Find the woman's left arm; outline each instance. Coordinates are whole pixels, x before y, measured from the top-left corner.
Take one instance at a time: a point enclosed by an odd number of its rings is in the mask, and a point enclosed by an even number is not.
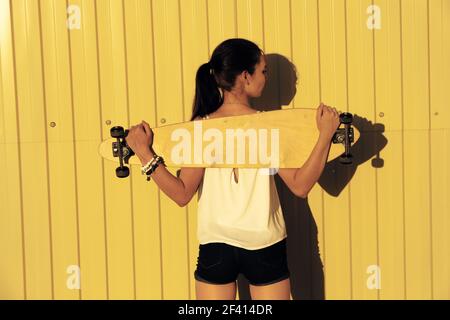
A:
[[[331,141],[330,137],[321,134],[309,158],[301,168],[280,168],[278,172],[279,175],[291,191],[297,196],[305,199],[310,191],[321,176],[327,160],[329,151],[331,145]]]
[[[316,117],[317,127],[320,133],[317,142],[312,151],[309,157],[302,167],[291,169],[279,169],[278,173],[279,175],[295,195],[302,198],[306,198],[308,194],[320,177],[324,169],[328,156],[331,145],[331,141],[334,134],[340,123],[339,115],[338,111],[334,108],[333,109],[321,103],[317,110]]]

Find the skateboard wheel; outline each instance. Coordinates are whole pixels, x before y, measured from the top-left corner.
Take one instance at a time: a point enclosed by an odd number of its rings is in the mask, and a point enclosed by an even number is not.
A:
[[[340,163],[346,165],[352,164],[353,160],[353,156],[351,154],[345,155],[346,154],[342,155],[339,159]]]
[[[353,117],[351,113],[345,113],[347,112],[340,114],[340,122],[344,124],[351,124],[353,121]]]
[[[115,126],[110,129],[110,133],[113,138],[121,138],[125,136],[125,133],[123,127],[119,126]]]
[[[120,178],[125,178],[129,176],[129,168],[127,167],[117,167],[116,170],[116,176]]]

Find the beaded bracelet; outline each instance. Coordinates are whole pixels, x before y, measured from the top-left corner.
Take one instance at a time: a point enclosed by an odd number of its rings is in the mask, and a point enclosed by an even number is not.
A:
[[[155,154],[154,154],[152,159],[146,163],[146,164],[141,167],[141,171],[142,175],[146,174],[146,173],[154,162],[155,162],[158,156]]]
[[[147,176],[147,181],[149,181],[150,180],[150,176],[162,162],[163,166],[164,164],[164,159],[162,157],[158,156],[157,156],[155,160],[151,165],[150,167],[145,173]]]

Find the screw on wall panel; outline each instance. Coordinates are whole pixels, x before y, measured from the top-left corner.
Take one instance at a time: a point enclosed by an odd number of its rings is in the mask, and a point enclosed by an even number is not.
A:
[[[382,112],[380,112],[379,115],[379,117],[384,117],[384,113]]]
[[[106,122],[106,125],[111,125],[111,120],[106,120],[105,124]]]
[[[56,123],[54,122],[50,122],[50,127],[52,127],[52,128],[56,126]]]
[[[164,124],[166,121],[166,119],[165,118],[161,118],[160,122]]]
[[[435,112],[434,115],[437,116],[439,115],[439,112]]]

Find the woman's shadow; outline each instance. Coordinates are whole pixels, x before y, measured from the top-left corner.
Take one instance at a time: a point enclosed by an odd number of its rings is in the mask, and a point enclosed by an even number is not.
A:
[[[318,241],[318,229],[312,212],[307,199],[303,199],[296,196],[291,192],[280,177],[276,174],[275,181],[285,221],[288,236],[287,245],[288,264],[291,275],[291,295],[294,300],[307,299],[325,299],[324,278],[323,266]],[[321,187],[330,195],[337,197],[349,182],[357,170],[358,165],[372,159],[372,166],[378,168],[384,167],[383,161],[379,156],[380,151],[387,145],[387,139],[383,136],[384,128],[383,124],[374,124],[366,119],[353,114],[353,126],[360,131],[360,137],[350,150],[353,156],[353,165],[342,165],[338,159],[328,162],[318,182]],[[262,96],[251,101],[252,106],[258,110],[273,110],[280,109],[284,105],[289,105],[297,91],[298,74],[294,65],[284,56],[277,54],[266,54],[266,60],[269,71],[269,76]],[[239,296],[241,300],[251,300],[248,281],[241,274],[238,279]],[[312,109],[318,106],[307,106]]]

